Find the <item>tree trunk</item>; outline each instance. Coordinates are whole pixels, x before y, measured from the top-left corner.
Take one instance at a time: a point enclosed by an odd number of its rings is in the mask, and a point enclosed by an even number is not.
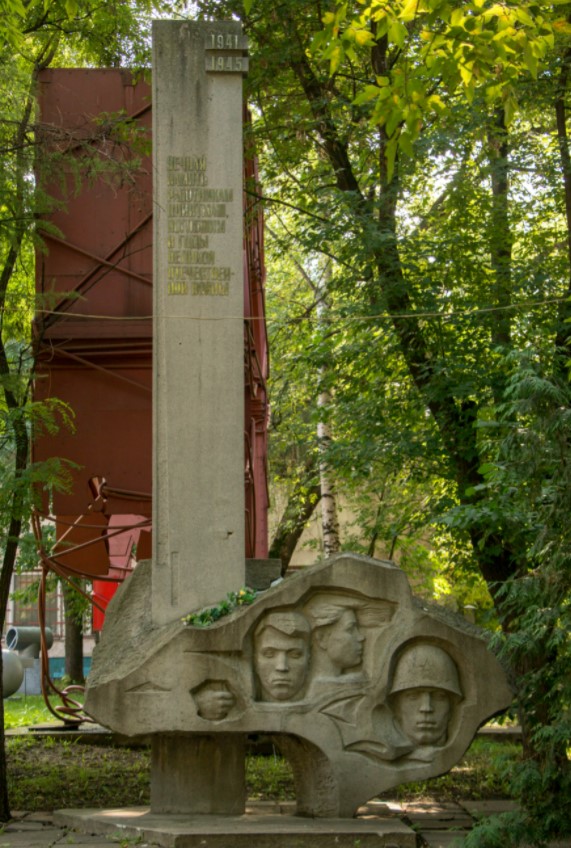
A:
[[[323,422],[318,422],[317,429],[318,445],[320,453],[319,469],[320,473],[320,492],[322,519],[323,552],[326,558],[340,551],[340,536],[337,506],[336,488],[331,476],[331,470],[325,457],[328,447],[331,442],[331,431],[329,425]],[[326,406],[330,404],[332,398],[328,392],[320,392],[318,400],[318,406]]]
[[[4,722],[3,685],[2,686],[3,666],[3,661],[1,651],[0,652],[0,822],[7,822],[11,817],[7,787],[8,787],[6,754],[5,745]]]
[[[565,211],[567,228],[567,247],[570,270],[571,268],[571,160],[566,122],[566,106],[565,99],[571,61],[571,50],[567,49],[563,57],[555,106],[557,133],[562,172]],[[566,385],[568,381],[568,366],[570,353],[571,329],[571,269],[570,279],[565,298],[561,302],[558,313],[558,320],[555,344],[555,373]]]
[[[498,309],[493,315],[491,326],[491,339],[494,346],[506,348],[511,345],[511,317],[509,309],[511,302],[512,281],[511,276],[513,239],[511,233],[509,221],[509,162],[508,157],[509,147],[504,108],[500,108],[496,113],[494,123],[488,133],[489,158],[491,166],[492,200],[490,243],[491,262],[495,279],[495,305]]]
[[[28,456],[28,436],[25,424],[16,417],[14,426],[16,443],[14,491],[12,495],[11,516],[0,576],[0,633],[3,632],[9,595],[11,580],[14,569],[22,525],[22,519],[25,500],[23,491],[22,478],[27,466]],[[2,703],[0,710],[0,716],[2,720],[0,724],[0,821],[6,822],[11,818],[8,794],[4,723],[2,675],[2,664],[0,658],[0,699]],[[4,389],[6,399],[14,400],[12,395]],[[0,353],[5,352],[0,342]]]
[[[280,558],[282,563],[281,574],[285,575],[298,542],[321,497],[320,483],[315,482],[315,457],[310,457],[307,461],[301,478],[295,486],[288,500],[271,544],[269,554],[269,558]]]
[[[83,626],[81,618],[77,613],[75,593],[73,587],[63,580],[62,587],[64,600],[65,616],[65,675],[74,684],[84,685],[83,660]]]
[[[332,405],[332,396],[328,386],[328,370],[326,366],[322,366],[319,370],[317,407],[324,413],[317,425],[317,439],[318,443],[321,505],[323,546],[323,552],[326,558],[338,552],[340,548],[340,536],[338,516],[336,490],[327,456],[328,450],[332,440],[331,428],[327,420],[327,411]],[[318,326],[324,333],[326,329],[328,306],[326,298],[331,274],[331,265],[328,260],[316,287],[317,302],[316,307]]]

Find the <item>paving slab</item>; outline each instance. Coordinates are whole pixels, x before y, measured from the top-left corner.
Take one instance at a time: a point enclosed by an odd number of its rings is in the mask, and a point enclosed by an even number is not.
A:
[[[473,823],[472,816],[458,804],[454,802],[434,803],[422,803],[403,804],[402,813],[406,818],[417,830],[426,831],[443,831],[450,828],[457,830],[462,829],[469,829]]]
[[[93,833],[117,835],[120,839],[131,838],[159,845],[163,848],[251,848],[252,844],[259,848],[330,848],[334,844],[336,848],[354,848],[356,841],[364,848],[416,848],[417,842],[415,831],[396,818],[385,819],[369,817],[365,819],[309,819],[286,815],[248,814],[239,817],[219,816],[153,815],[148,809],[139,807],[117,810],[84,809],[56,811],[54,815],[55,821],[62,826],[76,828]]]
[[[518,804],[514,801],[507,799],[494,799],[490,800],[461,801],[461,806],[473,816],[487,816],[497,814],[504,812],[513,811],[518,809]]]
[[[463,844],[463,834],[455,833],[452,831],[432,831],[428,833],[422,833],[422,837],[428,848],[460,848]]]
[[[63,828],[58,828],[46,827],[38,831],[33,831],[19,830],[9,825],[4,827],[0,833],[0,848],[45,848],[56,843],[65,836],[66,832]]]
[[[32,812],[20,811],[12,811],[12,820],[10,824],[18,823],[23,825],[24,822],[35,822],[47,825],[53,825],[53,815],[51,812],[41,811],[30,813]]]
[[[26,817],[15,821],[4,826],[4,831],[11,832],[17,831],[20,832],[30,832],[41,831],[45,829],[46,821],[41,819],[33,819],[27,816]],[[51,824],[52,820],[48,822]]]
[[[11,822],[0,829],[0,848],[65,848],[69,846],[85,846],[89,848],[110,848],[113,844],[131,839],[141,845],[158,844],[167,848],[250,848],[253,844],[258,848],[333,848],[353,847],[358,840],[363,848],[375,846],[386,848],[416,848],[418,838],[429,848],[460,848],[463,844],[463,838],[473,823],[472,817],[464,815],[468,809],[477,817],[513,809],[518,806],[509,800],[490,800],[441,803],[382,801],[372,801],[360,808],[358,820],[309,820],[293,816],[294,802],[248,801],[246,814],[237,828],[235,818],[219,817],[220,824],[213,828],[210,818],[194,817],[203,820],[187,842],[185,833],[174,828],[160,839],[147,828],[133,823],[133,819],[145,814],[149,808],[139,808],[110,812],[125,814],[126,823],[112,819],[103,826],[93,827],[87,810],[72,811],[79,816],[74,822],[64,818],[70,810],[55,814],[59,821],[54,824],[54,813],[44,812],[32,813],[16,812]],[[571,838],[550,843],[549,848],[571,848]],[[293,827],[288,833],[285,826],[293,820]],[[146,824],[153,824],[149,815]],[[251,825],[254,818],[257,822],[255,828]]]

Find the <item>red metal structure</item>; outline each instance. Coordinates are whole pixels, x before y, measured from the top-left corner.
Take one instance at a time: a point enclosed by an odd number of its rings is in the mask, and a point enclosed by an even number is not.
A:
[[[55,397],[68,403],[75,414],[75,432],[62,428],[54,435],[42,435],[34,440],[35,459],[60,456],[75,463],[71,490],[54,494],[52,504],[45,503],[36,525],[50,517],[55,523],[57,544],[45,563],[63,576],[78,574],[92,578],[95,604],[94,629],[102,627],[102,611],[119,582],[128,574],[135,560],[150,556],[151,491],[152,331],[152,183],[150,86],[126,70],[53,70],[42,71],[39,84],[40,130],[55,154],[52,169],[37,175],[42,187],[56,202],[46,221],[45,248],[37,257],[38,306],[34,326],[37,353],[36,400]],[[267,495],[266,454],[268,353],[264,313],[263,221],[253,192],[244,191],[245,226],[244,247],[245,294],[245,417],[246,557],[267,557]],[[245,186],[255,185],[257,178],[255,158],[245,156]]]

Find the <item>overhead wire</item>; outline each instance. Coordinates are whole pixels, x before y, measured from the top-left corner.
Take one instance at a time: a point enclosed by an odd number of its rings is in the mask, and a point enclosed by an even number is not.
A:
[[[521,301],[499,306],[486,306],[449,311],[445,312],[436,310],[401,312],[394,313],[386,312],[367,314],[354,314],[340,313],[329,309],[327,316],[327,323],[344,321],[345,322],[408,319],[414,320],[431,318],[449,320],[480,315],[536,308],[569,300],[569,294],[555,297],[533,300]],[[258,321],[264,321],[268,324],[275,325],[288,325],[291,320],[271,318],[260,316],[234,316],[230,315],[214,316],[200,316],[187,314],[167,315],[166,317],[201,322],[212,322],[228,320],[237,320],[252,323]],[[153,315],[121,317],[95,314],[66,312],[64,316],[84,319],[118,321],[153,320]],[[296,322],[318,323],[318,319],[307,315],[303,318],[295,317]],[[57,314],[61,317],[63,313],[55,313],[49,310],[37,310],[42,314]]]

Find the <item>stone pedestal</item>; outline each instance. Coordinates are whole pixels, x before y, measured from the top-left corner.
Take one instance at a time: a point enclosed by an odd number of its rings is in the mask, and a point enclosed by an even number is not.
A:
[[[80,829],[95,834],[112,834],[120,840],[149,843],[168,848],[270,848],[371,848],[417,848],[416,832],[396,818],[338,819],[309,820],[286,815],[269,815],[252,811],[241,817],[154,815],[142,807],[123,810],[103,810],[83,809],[54,812],[54,822],[60,825]]]
[[[151,812],[161,814],[177,814],[240,815],[244,812],[246,799],[245,774],[245,738],[242,734],[194,735],[175,734],[155,736],[152,742],[151,788]]]

